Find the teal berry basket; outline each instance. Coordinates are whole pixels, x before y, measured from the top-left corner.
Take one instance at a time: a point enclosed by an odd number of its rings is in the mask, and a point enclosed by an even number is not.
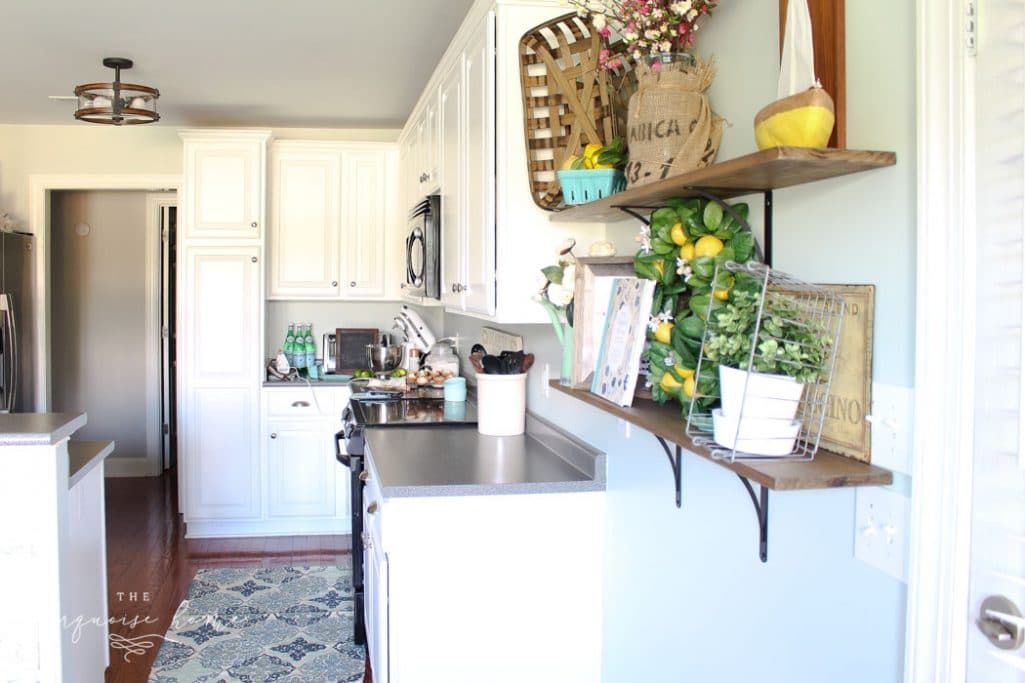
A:
[[[564,200],[567,205],[574,205],[585,204],[625,190],[626,180],[624,173],[618,169],[583,169],[579,170],[558,170],[558,176],[562,187]]]

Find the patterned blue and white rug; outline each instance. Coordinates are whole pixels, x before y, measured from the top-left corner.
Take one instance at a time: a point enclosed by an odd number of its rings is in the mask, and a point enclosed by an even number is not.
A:
[[[322,567],[296,567],[205,569],[198,572],[165,637],[150,673],[150,683],[242,682],[247,683],[329,683],[362,681],[365,649],[352,643],[353,611],[351,571],[332,566]]]

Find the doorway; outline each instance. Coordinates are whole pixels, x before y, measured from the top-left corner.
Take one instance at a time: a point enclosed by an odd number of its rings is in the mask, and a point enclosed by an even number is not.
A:
[[[174,372],[175,193],[107,190],[68,190],[51,193],[49,246],[47,260],[50,283],[50,303],[47,319],[51,340],[51,409],[60,412],[87,412],[89,421],[80,433],[81,438],[116,441],[116,449],[105,465],[109,476],[155,476],[176,464]]]

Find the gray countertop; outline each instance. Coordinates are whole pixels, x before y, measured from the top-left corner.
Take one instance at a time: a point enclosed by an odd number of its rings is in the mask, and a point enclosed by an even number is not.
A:
[[[478,433],[476,426],[440,426],[368,428],[366,434],[367,450],[385,498],[394,497],[449,496],[605,491],[605,455],[536,416],[528,415],[527,434],[513,437],[484,436]]]
[[[308,388],[312,386],[314,388],[348,388],[350,380],[318,380],[309,382],[301,381],[263,380],[262,387],[289,388]]]
[[[113,452],[115,445],[113,441],[100,441],[70,440],[68,444],[69,468],[69,474],[68,489],[72,488],[80,481],[94,468]]]
[[[0,446],[19,446],[52,445],[68,437],[87,423],[86,413],[11,413],[9,414],[0,414]]]

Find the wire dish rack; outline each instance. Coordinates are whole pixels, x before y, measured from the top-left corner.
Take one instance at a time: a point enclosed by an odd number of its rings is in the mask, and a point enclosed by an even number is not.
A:
[[[686,433],[696,445],[710,448],[713,458],[726,460],[751,459],[812,460],[819,446],[836,359],[843,316],[844,300],[835,293],[759,263],[740,264],[728,261],[717,265],[712,282],[716,292],[729,292],[728,297],[711,296],[705,315],[705,328],[695,373],[695,389],[687,412]]]

